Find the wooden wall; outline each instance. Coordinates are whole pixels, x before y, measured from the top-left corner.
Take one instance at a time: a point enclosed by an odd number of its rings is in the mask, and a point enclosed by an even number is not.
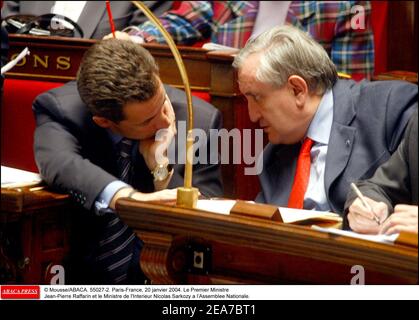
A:
[[[418,7],[418,3],[414,1],[389,1],[387,34],[388,35],[387,60],[387,64],[388,70],[404,70],[418,72]]]

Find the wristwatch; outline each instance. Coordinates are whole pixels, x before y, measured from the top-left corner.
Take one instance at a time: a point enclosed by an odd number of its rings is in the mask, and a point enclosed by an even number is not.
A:
[[[171,164],[158,164],[151,172],[154,178],[154,181],[164,181],[169,175],[173,168]]]

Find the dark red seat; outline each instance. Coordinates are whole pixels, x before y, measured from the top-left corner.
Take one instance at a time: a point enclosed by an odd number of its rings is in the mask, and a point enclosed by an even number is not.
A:
[[[35,172],[38,172],[35,162],[33,152],[33,137],[35,126],[35,122],[32,110],[32,103],[36,96],[45,91],[62,85],[64,83],[31,80],[11,79],[4,80],[4,88],[1,111],[2,115],[1,134],[1,164],[4,165]]]

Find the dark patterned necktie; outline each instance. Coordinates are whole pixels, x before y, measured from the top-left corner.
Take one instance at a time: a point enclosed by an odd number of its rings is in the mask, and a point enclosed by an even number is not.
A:
[[[131,153],[132,151],[133,141],[129,139],[125,138],[124,138],[120,141],[119,146],[119,153],[117,162],[118,164],[118,172],[120,180],[121,180],[129,184],[130,184],[132,167],[132,159]]]
[[[143,284],[145,278],[140,269],[139,264],[139,254],[141,245],[141,241],[136,237],[134,233],[119,217],[116,212],[108,208],[106,214],[103,219],[108,219],[99,242],[98,254],[95,260],[102,265],[102,270],[104,279],[102,284],[120,284],[124,283],[135,284]],[[117,159],[118,175],[120,180],[129,184],[132,179],[132,149],[135,141],[125,138],[123,138],[118,145],[119,150]]]

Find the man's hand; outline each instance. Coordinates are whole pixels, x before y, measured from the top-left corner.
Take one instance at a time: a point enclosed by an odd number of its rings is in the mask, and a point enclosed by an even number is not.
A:
[[[170,201],[174,200],[175,201],[177,197],[177,189],[165,189],[163,190],[151,193],[145,193],[137,192],[132,195],[131,198],[142,201],[162,201],[162,202],[166,201]]]
[[[143,38],[141,36],[137,35],[129,35],[128,33],[120,31],[115,31],[115,38],[117,39],[124,40],[128,40],[139,44],[143,44],[145,42]],[[113,38],[113,34],[111,33],[103,37],[103,40],[109,39]]]
[[[117,31],[115,31],[115,37],[116,39],[127,40],[131,40],[131,38],[129,34],[125,32]],[[113,38],[113,33],[111,33],[103,37],[103,40],[109,39]]]
[[[380,232],[382,234],[389,234],[399,233],[403,231],[406,232],[418,233],[418,206],[406,205],[400,204],[395,206],[394,213],[381,225]]]
[[[163,201],[176,200],[177,196],[177,189],[167,189],[156,192],[150,193],[134,192],[133,193],[134,189],[130,187],[126,187],[128,188],[123,188],[117,191],[111,201],[109,207],[114,210],[115,208],[116,201],[121,198],[128,197],[130,196],[130,198],[141,201]]]
[[[167,150],[177,132],[176,128],[175,115],[173,108],[168,97],[166,97],[166,102],[163,107],[163,117],[166,117],[169,124],[168,128],[159,130],[158,134],[156,136],[149,139],[141,140],[139,144],[139,152],[143,156],[147,166],[151,171],[159,164],[167,164],[169,161],[167,157]]]
[[[380,226],[374,219],[373,214],[366,209],[358,197],[351,205],[349,208],[349,212],[347,217],[349,222],[350,228],[354,231],[359,233],[370,234],[378,234],[380,231]],[[388,208],[386,204],[382,202],[377,202],[367,197],[364,197],[365,199],[371,207],[376,216],[379,218],[380,222],[382,222],[387,218],[388,214]]]

